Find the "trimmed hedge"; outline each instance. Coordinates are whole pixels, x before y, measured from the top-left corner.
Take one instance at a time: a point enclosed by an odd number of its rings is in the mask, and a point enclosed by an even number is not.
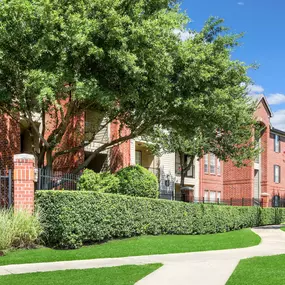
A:
[[[280,209],[253,207],[238,207],[196,204],[125,196],[112,194],[104,194],[87,191],[37,191],[36,196],[37,206],[41,214],[41,220],[44,230],[42,238],[47,245],[62,248],[76,248],[87,242],[97,242],[117,238],[123,238],[147,234],[151,235],[170,234],[185,234],[189,235],[218,233],[250,227],[278,223],[285,221],[285,209]]]

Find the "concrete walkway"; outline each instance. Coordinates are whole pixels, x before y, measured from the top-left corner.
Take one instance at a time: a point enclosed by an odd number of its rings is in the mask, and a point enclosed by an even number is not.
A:
[[[42,272],[72,269],[85,269],[92,268],[109,267],[134,264],[138,265],[156,263],[162,263],[163,266],[137,283],[137,285],[203,285],[224,285],[234,270],[240,260],[256,256],[267,256],[281,254],[285,254],[285,232],[281,231],[279,226],[269,226],[252,229],[263,239],[260,245],[248,248],[202,252],[177,254],[157,255],[135,257],[115,258],[100,259],[73,261],[15,265],[0,266],[0,275],[19,274],[23,273]]]

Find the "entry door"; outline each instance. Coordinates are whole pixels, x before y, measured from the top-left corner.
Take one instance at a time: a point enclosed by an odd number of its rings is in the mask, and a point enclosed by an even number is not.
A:
[[[259,170],[254,170],[254,198],[256,199],[260,199],[260,185]]]

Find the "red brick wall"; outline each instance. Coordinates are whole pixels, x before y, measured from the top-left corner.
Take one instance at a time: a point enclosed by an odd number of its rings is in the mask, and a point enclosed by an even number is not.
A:
[[[84,141],[85,125],[85,114],[83,113],[78,115],[71,118],[69,123],[59,145],[56,147],[55,152],[60,151],[68,149],[75,147],[79,145]],[[60,156],[54,160],[53,165],[53,169],[58,171],[69,172],[76,168],[80,164],[84,161],[84,148],[83,148],[75,152]],[[60,117],[60,113],[56,114],[56,112],[52,106],[46,116],[45,122],[46,126],[45,139],[48,139],[54,129],[57,128],[57,124],[61,123]],[[65,100],[62,100],[61,103],[63,107],[63,110],[67,111],[67,104],[69,104],[69,99]],[[59,119],[57,123],[57,121],[57,115]]]
[[[232,161],[224,163],[224,199],[230,199],[253,198],[253,182],[254,176],[253,165],[246,166],[241,168],[237,168]]]
[[[205,190],[211,191],[215,191],[216,193],[216,198],[217,196],[217,192],[221,192],[221,199],[223,199],[223,171],[224,165],[222,161],[221,162],[221,171],[219,176],[217,173],[217,159],[215,159],[215,174],[211,174],[210,171],[210,155],[208,155],[208,173],[205,173],[204,168],[204,156],[200,161],[200,189],[200,198],[205,197]]]
[[[226,199],[231,199],[250,198],[250,199],[254,197],[254,162],[248,162],[247,166],[239,168],[235,167],[233,163],[230,161],[224,164],[224,195]],[[268,160],[270,156],[270,151],[268,148],[270,128],[270,117],[266,106],[263,99],[259,104],[255,114],[256,119],[265,127],[264,131],[261,138],[261,146],[262,150],[261,159],[261,192],[266,192],[268,185]]]
[[[13,158],[14,154],[16,154],[20,153],[20,128],[18,124],[8,116],[6,115],[0,115],[0,170],[7,169],[12,169],[13,167]]]
[[[111,149],[110,158],[110,168],[112,172],[115,172],[125,167],[130,166],[130,162],[131,150],[130,140],[128,140],[119,145],[115,146]],[[119,137],[120,122],[116,121],[111,123],[110,130],[110,134],[111,140],[113,140]],[[130,132],[127,128],[123,128],[121,131],[121,136],[125,136],[129,134]]]
[[[34,172],[35,160],[33,155],[23,154],[19,154],[14,156],[14,211],[22,210],[26,210],[32,213],[34,209]]]
[[[79,145],[84,141],[84,124],[85,122],[84,117],[84,113],[83,115],[77,116],[72,118],[62,139],[60,144],[57,148],[56,151],[66,150]],[[53,163],[53,170],[59,170],[65,172],[69,172],[76,168],[79,165],[84,162],[84,147],[74,153],[65,154],[55,159]]]
[[[271,195],[271,197],[278,194],[283,197],[285,198],[285,155],[284,150],[285,152],[285,137],[280,137],[280,153],[274,152],[274,135],[272,132],[269,137],[268,144],[268,154],[269,152],[267,163],[266,162],[267,170],[267,178],[265,182],[265,188],[263,192],[265,192]],[[274,165],[278,165],[281,167],[281,171],[280,176],[281,179],[279,184],[274,182]]]

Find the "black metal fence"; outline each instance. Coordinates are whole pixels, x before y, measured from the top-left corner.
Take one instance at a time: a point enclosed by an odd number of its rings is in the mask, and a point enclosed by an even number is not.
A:
[[[232,206],[261,206],[261,207],[265,206],[265,201],[262,199],[249,198],[245,198],[233,199],[235,198],[227,199],[211,199],[203,197],[189,197],[189,195],[185,195],[180,193],[174,193],[170,191],[161,191],[159,197],[161,199],[173,200],[190,203],[209,204],[225,205]],[[280,202],[278,207],[285,207],[285,199],[284,201]],[[269,207],[273,206],[271,202],[269,202],[268,205]]]
[[[80,175],[73,174],[60,171],[56,171],[45,168],[40,168],[42,169],[38,169],[37,176],[36,190],[63,190],[61,189],[70,190],[77,190],[77,184],[80,177]]]
[[[285,207],[285,197],[280,197],[277,195],[267,201],[263,199],[247,198],[214,199],[203,197],[190,197],[188,192],[184,193],[171,191],[172,188],[166,191],[160,190],[159,195],[160,199],[172,200],[190,203],[208,204],[212,204],[234,206],[245,206],[278,207]],[[37,175],[36,190],[78,190],[78,182],[81,174],[66,173],[62,171],[56,171],[45,168],[38,169]],[[8,207],[12,205],[12,173],[10,169],[8,172],[0,172],[0,207]]]
[[[12,170],[0,170],[0,208],[8,208],[12,206],[13,202],[12,183]]]

